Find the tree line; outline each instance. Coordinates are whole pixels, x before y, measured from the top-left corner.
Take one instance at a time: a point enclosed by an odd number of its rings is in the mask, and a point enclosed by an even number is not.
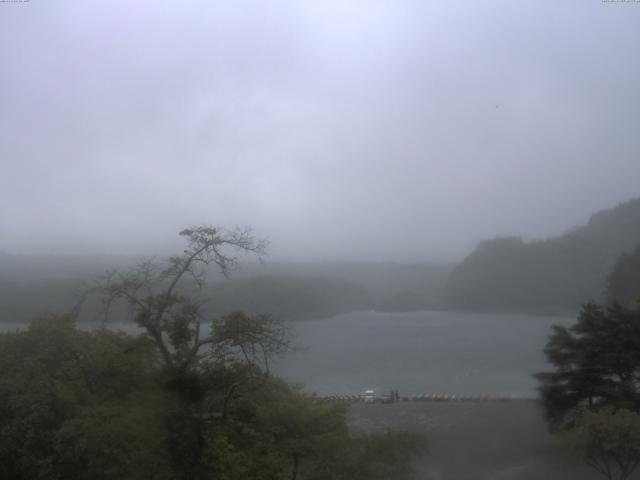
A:
[[[460,264],[453,270],[445,290],[444,302],[449,308],[487,309],[575,311],[586,301],[602,302],[605,281],[621,254],[631,252],[640,239],[640,199],[633,199],[610,210],[604,210],[593,215],[587,225],[573,230],[557,238],[528,242],[519,237],[503,237],[483,242]]]
[[[554,326],[544,353],[556,370],[537,374],[544,411],[552,431],[560,433],[573,454],[607,478],[624,480],[630,477],[640,463],[640,268],[640,244],[633,253],[621,255],[607,281],[606,304],[585,303],[572,327]]]
[[[291,347],[285,326],[274,317],[234,312],[211,320],[202,309],[203,299],[179,288],[187,279],[204,290],[207,265],[214,265],[226,276],[237,266],[237,255],[249,253],[261,255],[266,247],[246,230],[227,231],[203,225],[180,232],[187,244],[184,252],[163,263],[145,261],[130,269],[109,271],[86,294],[100,297],[107,319],[117,304],[125,304],[124,312],[145,333],[135,336],[106,329],[80,330],[75,323],[82,304],[67,315],[51,315],[33,321],[26,330],[0,334],[0,477],[15,479],[263,479],[358,479],[409,478],[413,459],[425,450],[424,438],[405,432],[389,432],[371,435],[351,435],[346,424],[346,407],[326,405],[284,383],[270,372],[272,358],[286,353]]]

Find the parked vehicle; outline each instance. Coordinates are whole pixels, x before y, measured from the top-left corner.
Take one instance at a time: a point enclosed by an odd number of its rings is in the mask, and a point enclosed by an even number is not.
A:
[[[363,395],[364,404],[365,403],[375,403],[376,399],[375,393],[374,390],[366,390]]]

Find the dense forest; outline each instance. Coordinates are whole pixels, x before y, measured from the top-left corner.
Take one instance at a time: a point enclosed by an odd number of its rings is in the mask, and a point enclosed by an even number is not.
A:
[[[640,292],[640,244],[639,244],[632,253],[626,253],[621,255],[616,264],[613,270],[607,279],[607,288],[606,293],[609,301],[616,301],[624,305],[633,305],[638,299]]]
[[[621,254],[631,252],[640,241],[640,199],[634,199],[608,210],[601,211],[593,215],[587,225],[575,229],[559,237],[544,240],[527,242],[518,237],[498,238],[482,242],[463,262],[454,269],[446,287],[445,300],[447,306],[453,308],[478,309],[575,310],[586,301],[598,301],[602,299],[607,277]]]
[[[353,311],[374,309],[385,310],[421,310],[439,302],[450,269],[447,265],[383,263],[244,263],[229,279],[214,270],[208,272],[209,285],[204,296],[207,300],[205,306],[210,314],[222,314],[237,310],[253,312],[269,312],[285,320],[303,320],[327,317]],[[112,267],[127,268],[136,264],[134,259],[126,257],[114,257],[112,266],[108,264],[109,257],[73,257],[21,256],[4,254],[0,256],[0,322],[22,323],[50,311],[62,312],[71,310],[86,289]],[[95,321],[101,306],[94,301],[87,304],[79,321]]]
[[[220,315],[238,310],[256,313],[269,312],[284,320],[301,320],[327,317],[346,312],[373,308],[371,299],[364,289],[340,279],[324,277],[298,276],[259,276],[215,282],[208,289],[205,296],[205,308],[210,315]],[[20,323],[29,321],[33,318],[51,311],[66,312],[72,310],[82,297],[82,292],[91,288],[91,282],[78,279],[47,279],[23,284],[6,280],[0,282],[0,322]],[[79,318],[79,322],[95,322],[97,318],[101,318],[102,305],[94,299],[88,299]],[[193,291],[193,286],[182,289],[186,292]]]
[[[237,357],[242,335],[264,334],[253,346],[273,332],[261,319],[229,317],[227,322],[217,324],[208,347],[198,359],[181,368],[164,363],[154,342],[146,335],[133,336],[104,329],[89,332],[78,330],[70,318],[50,316],[33,321],[27,330],[0,335],[0,478],[17,480],[124,479],[192,480],[210,478],[231,480],[291,478],[306,479],[376,479],[409,477],[412,459],[423,449],[423,439],[401,431],[369,436],[350,436],[346,423],[346,407],[324,405],[270,375],[261,359]]]
[[[212,287],[209,294],[209,302],[212,306],[214,313],[219,314],[240,310],[253,313],[268,312],[281,318],[300,320],[304,319],[329,317],[339,313],[368,309],[372,308],[372,301],[365,290],[343,280],[325,277],[271,276],[261,276],[220,282]]]
[[[424,439],[418,435],[400,431],[366,435],[352,435],[347,428],[345,406],[326,404],[287,385],[270,372],[271,361],[291,350],[287,327],[271,316],[234,312],[211,319],[202,308],[199,295],[206,285],[202,268],[210,265],[225,274],[236,262],[224,249],[260,254],[263,246],[246,232],[225,232],[209,226],[181,231],[188,244],[182,254],[163,261],[143,261],[126,270],[114,270],[97,281],[90,292],[108,304],[126,304],[129,308],[125,318],[144,332],[135,336],[107,329],[79,330],[72,316],[50,315],[32,321],[28,328],[0,335],[0,477],[14,480],[127,479],[202,480],[280,479],[307,480],[408,478],[412,472],[412,460],[424,450]],[[186,281],[196,282],[185,289],[179,287]]]

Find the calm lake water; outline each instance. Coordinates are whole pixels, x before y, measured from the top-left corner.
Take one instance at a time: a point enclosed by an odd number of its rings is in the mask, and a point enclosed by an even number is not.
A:
[[[531,374],[550,368],[542,353],[552,324],[569,325],[576,322],[574,317],[548,317],[524,314],[494,314],[425,311],[412,313],[357,312],[326,319],[297,323],[292,326],[296,343],[300,349],[279,361],[275,369],[284,378],[318,394],[355,394],[371,388],[382,394],[396,388],[403,395],[419,393],[478,394],[524,397],[536,396],[536,383]]]
[[[550,368],[544,357],[543,350],[552,324],[570,325],[576,321],[574,317],[550,317],[522,314],[500,314],[427,311],[407,313],[383,313],[370,311],[345,314],[326,319],[292,323],[293,340],[297,350],[278,361],[274,366],[275,373],[311,392],[325,395],[356,394],[368,389],[374,389],[379,393],[386,393],[393,389],[404,395],[420,393],[477,394],[525,397],[536,396],[536,384],[531,374]],[[116,325],[109,327],[135,333],[139,330],[132,325]],[[0,329],[9,330],[25,326],[18,324],[2,324]]]

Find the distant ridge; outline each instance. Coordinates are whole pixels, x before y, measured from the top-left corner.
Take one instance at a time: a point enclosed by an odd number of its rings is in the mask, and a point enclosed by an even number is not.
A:
[[[635,198],[612,208],[600,211],[592,215],[588,223],[561,236],[545,240],[526,242],[519,237],[503,237],[484,241],[454,269],[445,288],[445,304],[451,308],[514,309],[533,310],[563,309],[572,310],[586,302],[601,300],[607,277],[621,254],[632,251],[640,242],[640,198]]]
[[[115,255],[85,255],[13,254],[0,251],[0,280],[9,280],[20,283],[27,282],[37,282],[49,279],[75,279],[85,277],[91,277],[102,274],[107,270],[116,267],[126,267],[136,263],[139,259],[133,256]]]

